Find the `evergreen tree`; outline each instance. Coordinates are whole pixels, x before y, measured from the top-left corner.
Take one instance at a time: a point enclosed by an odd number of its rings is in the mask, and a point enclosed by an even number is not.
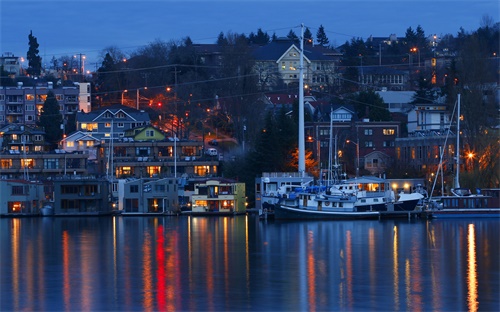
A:
[[[295,41],[299,39],[298,37],[293,30],[290,30],[287,36],[287,39],[288,37],[291,41]]]
[[[223,32],[220,32],[218,36],[216,44],[220,46],[224,46],[228,44],[228,40],[225,37]]]
[[[370,119],[370,121],[391,121],[392,118],[388,109],[382,98],[372,90],[360,92],[352,98],[354,103],[354,105],[358,118],[363,118],[365,117]]]
[[[29,63],[28,64],[27,73],[32,76],[37,77],[39,76],[41,72],[42,60],[40,56],[39,55],[39,45],[37,41],[37,38],[32,35],[32,31],[30,31],[30,33],[28,37],[29,41],[29,49],[27,53],[27,59]]]
[[[318,30],[316,35],[317,41],[320,45],[324,46],[328,46],[329,42],[329,41],[326,35],[323,25],[320,25],[319,29]]]
[[[47,94],[47,97],[43,105],[37,125],[43,127],[45,131],[45,136],[46,142],[51,144],[52,148],[56,148],[58,144],[62,137],[63,131],[61,128],[61,124],[63,124],[63,118],[59,110],[59,104],[53,92],[49,91]]]
[[[307,44],[313,45],[314,41],[313,36],[309,28],[307,26],[304,32],[304,43]]]

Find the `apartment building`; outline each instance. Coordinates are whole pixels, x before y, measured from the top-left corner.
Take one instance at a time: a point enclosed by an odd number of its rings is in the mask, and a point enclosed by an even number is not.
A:
[[[0,86],[0,127],[9,124],[15,124],[36,125],[48,93],[50,90],[54,93],[60,107],[60,112],[65,123],[70,116],[81,110],[89,110],[90,106],[90,83],[77,83],[67,86],[54,86],[53,82],[39,83],[35,83],[30,86],[25,86],[23,82],[18,82],[17,86]],[[86,92],[82,95],[80,94],[82,89]]]

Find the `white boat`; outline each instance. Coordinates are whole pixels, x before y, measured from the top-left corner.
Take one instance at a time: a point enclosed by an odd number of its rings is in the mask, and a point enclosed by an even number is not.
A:
[[[54,215],[54,210],[52,206],[50,205],[44,205],[40,210],[41,215],[44,216],[50,216]]]

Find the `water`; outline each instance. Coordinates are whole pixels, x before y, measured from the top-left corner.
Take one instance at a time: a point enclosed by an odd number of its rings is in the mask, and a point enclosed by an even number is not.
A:
[[[485,219],[463,220],[410,220],[358,221],[264,222],[252,216],[232,217],[132,217],[40,218],[0,219],[0,240],[1,311],[104,311],[108,310],[139,311],[223,311],[310,311],[345,310],[500,311],[499,221]]]

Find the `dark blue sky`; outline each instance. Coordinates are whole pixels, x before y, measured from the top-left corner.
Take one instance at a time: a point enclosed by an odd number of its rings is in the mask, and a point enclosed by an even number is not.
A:
[[[317,0],[246,1],[236,0],[215,1],[203,0],[143,0],[40,0],[36,1],[16,0],[0,0],[0,53],[11,52],[19,56],[25,56],[28,49],[28,35],[31,29],[40,46],[40,53],[44,63],[49,62],[52,56],[59,57],[65,55],[86,54],[91,64],[99,61],[96,55],[107,46],[115,46],[127,53],[158,39],[163,41],[178,40],[190,35],[194,43],[214,43],[220,32],[246,33],[255,32],[260,28],[272,35],[285,36],[292,29],[300,35],[300,24],[304,23],[315,36],[318,26],[323,25],[331,44],[337,46],[354,37],[366,38],[370,36],[387,37],[392,34],[403,37],[407,28],[421,25],[427,35],[435,34],[442,35],[450,33],[456,35],[461,26],[468,32],[478,29],[484,15],[488,15],[495,22],[499,21],[500,11],[499,0],[401,0],[397,1]]]

